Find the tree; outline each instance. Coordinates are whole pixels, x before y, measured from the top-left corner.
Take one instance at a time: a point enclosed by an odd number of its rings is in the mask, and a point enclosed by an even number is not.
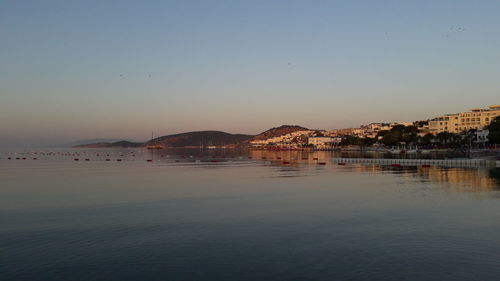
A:
[[[361,138],[352,135],[348,135],[344,137],[339,144],[339,145],[343,146],[352,145],[359,145],[361,146],[363,144]]]
[[[436,135],[436,139],[438,140],[441,145],[452,145],[455,141],[456,137],[455,134],[448,132],[441,132]]]
[[[362,138],[361,141],[363,146],[370,146],[374,144],[375,144],[377,139],[376,138],[364,137],[366,138]]]
[[[385,134],[382,138],[382,142],[387,146],[394,146],[399,144],[401,139],[400,134],[396,133],[387,133],[389,134]]]
[[[385,145],[390,146],[398,145],[403,142],[407,144],[415,143],[417,140],[418,132],[418,128],[414,126],[395,125],[397,126],[392,127],[390,131],[382,133],[382,131],[377,135],[382,137],[382,141]]]
[[[434,135],[430,133],[427,133],[427,134],[420,138],[420,143],[424,145],[431,145],[432,143],[433,138],[434,140]]]
[[[318,130],[317,129],[314,133],[315,136],[320,137],[324,137],[325,136],[324,133]]]
[[[497,116],[496,118],[492,120],[490,124],[485,128],[489,130],[488,138],[489,142],[493,144],[500,144],[500,116]]]
[[[377,137],[377,138],[382,137],[391,132],[388,130],[380,130],[379,132],[378,130]]]

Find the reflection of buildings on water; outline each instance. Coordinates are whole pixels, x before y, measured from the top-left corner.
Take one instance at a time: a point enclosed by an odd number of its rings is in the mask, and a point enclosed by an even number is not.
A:
[[[500,190],[500,170],[496,168],[489,169],[483,168],[457,168],[435,167],[424,168],[422,167],[395,167],[380,165],[369,165],[357,164],[351,166],[353,171],[362,172],[371,172],[396,171],[401,176],[418,178],[422,180],[445,185],[451,190],[462,192],[476,192],[495,191]]]
[[[277,151],[273,150],[249,150],[249,156],[255,159],[265,159],[271,161],[275,160],[280,162],[284,161],[292,163],[299,163],[301,162],[306,163],[310,161],[329,161],[333,156],[332,151],[312,151],[290,150]]]
[[[427,177],[432,182],[436,182],[446,184],[448,184],[450,188],[457,189],[457,191],[479,192],[488,191],[499,190],[500,186],[498,180],[492,177],[491,170],[486,169],[462,168],[449,168],[445,169],[441,168],[432,168],[430,169],[421,169],[421,176]]]

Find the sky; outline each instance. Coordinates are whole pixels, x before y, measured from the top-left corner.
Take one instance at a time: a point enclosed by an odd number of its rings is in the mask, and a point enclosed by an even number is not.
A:
[[[26,146],[45,145],[89,138],[148,139],[153,131],[158,135],[200,130],[220,130],[229,132],[254,134],[282,124],[296,124],[311,128],[326,129],[353,127],[372,122],[424,120],[441,114],[458,112],[500,103],[500,1],[421,1],[360,1],[356,0],[334,1],[257,1],[219,0],[143,1],[113,0],[51,1],[0,0],[0,146]]]

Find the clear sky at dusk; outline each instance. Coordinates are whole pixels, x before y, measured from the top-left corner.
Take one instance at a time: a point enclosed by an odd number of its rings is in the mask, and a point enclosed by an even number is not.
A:
[[[298,124],[306,127],[328,129],[354,126],[375,121],[410,121],[430,118],[437,115],[500,103],[500,1],[233,1],[14,1],[0,0],[0,146],[60,143],[77,139],[105,137],[145,140],[153,130],[157,135],[207,129],[239,133],[256,133],[281,124]]]

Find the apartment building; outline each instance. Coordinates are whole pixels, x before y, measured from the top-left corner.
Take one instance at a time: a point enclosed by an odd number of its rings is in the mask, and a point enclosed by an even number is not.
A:
[[[496,116],[500,116],[500,105],[493,105],[488,107],[488,109],[473,109],[470,111],[452,114],[449,114],[437,117],[429,121],[429,129],[430,133],[435,134],[442,132],[458,133],[472,129],[480,130],[489,124]]]

